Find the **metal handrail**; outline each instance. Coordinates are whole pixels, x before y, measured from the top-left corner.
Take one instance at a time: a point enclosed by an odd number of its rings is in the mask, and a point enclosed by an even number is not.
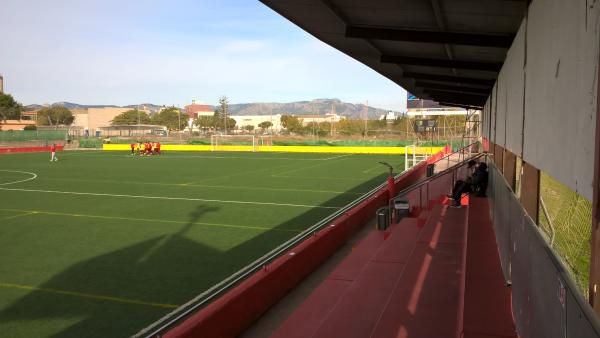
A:
[[[387,183],[382,183],[367,193],[330,215],[274,249],[222,281],[155,322],[137,333],[134,337],[158,337],[168,329],[172,327],[192,313],[196,311],[218,296],[255,272],[261,269],[279,257],[284,253],[310,236],[314,236],[317,232],[330,223],[359,204],[370,198],[387,186]],[[415,169],[414,167],[394,177],[397,178]]]
[[[396,196],[404,195],[410,192],[427,184],[431,181],[448,173],[449,172],[454,171],[464,165],[464,161],[457,164],[429,177],[422,181],[416,183],[400,191]],[[488,155],[485,153],[479,153],[474,156],[468,159],[476,159]]]
[[[449,167],[450,159],[450,157],[458,153],[463,155],[462,161],[459,155],[459,162],[462,162],[464,159],[464,150],[476,144],[480,143],[479,141],[475,141],[453,152],[446,155],[434,162],[435,163],[439,162],[445,159],[447,159],[448,163],[448,167]]]

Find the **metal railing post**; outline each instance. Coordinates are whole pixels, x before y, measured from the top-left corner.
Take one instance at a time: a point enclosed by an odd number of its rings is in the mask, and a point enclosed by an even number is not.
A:
[[[426,197],[427,205],[427,209],[429,209],[430,198],[429,191],[429,182],[431,181],[427,181],[426,186]]]

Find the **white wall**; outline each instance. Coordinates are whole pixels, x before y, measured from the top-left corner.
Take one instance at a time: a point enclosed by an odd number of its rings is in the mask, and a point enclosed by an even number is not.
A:
[[[505,133],[506,131],[505,147],[513,153],[519,156],[522,156],[523,106],[523,99],[525,86],[524,83],[525,42],[525,22],[523,22],[520,29],[515,38],[513,44],[507,54],[505,65],[502,70],[502,77],[505,82],[506,109],[505,114],[506,122]]]
[[[518,155],[522,155],[524,160],[557,179],[590,200],[592,195],[595,126],[597,91],[600,15],[600,3],[583,0],[534,0],[530,5],[528,13],[510,49],[493,91],[485,108],[484,121],[492,124],[489,139]],[[483,136],[487,135],[484,127]]]

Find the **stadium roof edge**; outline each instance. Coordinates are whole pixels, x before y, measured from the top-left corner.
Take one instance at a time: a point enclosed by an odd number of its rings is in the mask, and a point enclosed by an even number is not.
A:
[[[377,0],[366,2],[351,0],[260,0],[267,6],[318,39],[366,65],[417,96],[422,98],[472,107],[480,107],[484,104],[473,95],[489,94],[515,35],[523,19],[530,0],[470,0],[452,1],[430,0],[407,0],[399,1]],[[461,87],[467,85],[482,85],[475,93],[464,90],[445,92],[439,88]]]

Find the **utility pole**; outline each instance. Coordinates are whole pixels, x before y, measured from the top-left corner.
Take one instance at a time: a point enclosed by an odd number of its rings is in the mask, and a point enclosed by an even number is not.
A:
[[[330,134],[333,138],[334,134],[334,125],[335,109],[334,102],[332,102],[332,106],[331,111],[332,121],[330,127]]]
[[[367,99],[365,108],[364,123],[364,133],[363,138],[365,141],[367,136],[368,130],[367,131],[368,126],[368,106],[368,101]]]
[[[226,104],[223,106],[224,116],[224,128],[225,129],[224,131],[226,135],[228,133],[227,126],[227,108],[228,108]]]
[[[182,111],[178,110],[178,131],[180,142],[182,138],[181,133],[181,112]]]

